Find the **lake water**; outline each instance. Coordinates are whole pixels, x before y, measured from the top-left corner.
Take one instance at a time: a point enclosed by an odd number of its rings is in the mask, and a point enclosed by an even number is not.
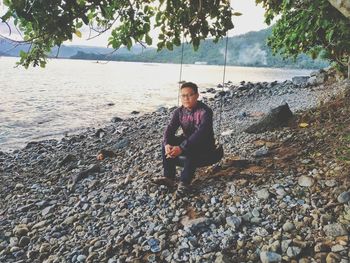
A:
[[[178,86],[180,65],[172,64],[121,62],[95,63],[97,61],[63,60],[50,60],[45,69],[39,68],[28,68],[14,67],[18,58],[12,58],[0,57],[0,150],[5,151],[16,149],[25,146],[29,141],[63,137],[66,132],[71,133],[89,127],[99,127],[109,122],[115,116],[127,118],[134,109],[142,113],[154,111],[161,106],[173,106],[177,105]],[[256,82],[292,79],[292,76],[309,75],[310,70],[301,70],[237,67],[226,67],[226,80],[238,84],[241,80]],[[202,91],[223,82],[223,66],[195,65],[183,65],[182,80],[196,82]]]

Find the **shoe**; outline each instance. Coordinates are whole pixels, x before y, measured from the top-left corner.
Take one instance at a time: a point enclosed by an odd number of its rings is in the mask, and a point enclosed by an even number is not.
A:
[[[164,185],[168,187],[174,187],[175,183],[172,179],[165,177],[157,177],[152,180],[153,182],[154,183],[158,185]]]
[[[189,186],[184,184],[183,182],[180,182],[178,185],[176,193],[177,196],[184,195],[188,193],[189,191]]]

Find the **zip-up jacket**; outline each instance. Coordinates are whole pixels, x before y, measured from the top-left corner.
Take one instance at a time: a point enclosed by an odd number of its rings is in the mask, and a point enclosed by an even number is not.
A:
[[[171,121],[165,130],[164,137],[164,145],[169,144],[169,139],[175,136],[177,130],[181,126],[185,140],[180,144],[180,148],[185,152],[189,150],[198,150],[202,149],[205,150],[209,150],[214,149],[215,142],[213,128],[213,112],[207,105],[200,101],[198,101],[195,107],[191,111],[182,106],[176,109],[172,117]]]

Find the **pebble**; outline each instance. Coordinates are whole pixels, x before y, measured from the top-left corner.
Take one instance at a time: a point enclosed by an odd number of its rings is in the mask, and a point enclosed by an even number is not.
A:
[[[325,231],[326,236],[333,237],[343,236],[348,235],[348,232],[344,226],[338,223],[334,223],[336,224],[330,224],[323,227],[324,233]]]
[[[284,223],[283,227],[282,227],[285,232],[289,232],[293,230],[294,228],[295,230],[295,226],[294,224],[290,222],[285,222],[287,223]]]
[[[238,229],[242,222],[242,219],[240,217],[234,216],[229,216],[231,217],[226,217],[226,224],[231,227],[235,229]]]
[[[19,244],[20,248],[21,247],[27,246],[30,242],[30,238],[27,236],[22,236],[18,244]]]
[[[303,187],[309,187],[313,186],[314,182],[314,178],[313,178],[309,176],[303,176],[305,175],[301,176],[298,179],[298,184]]]
[[[270,263],[281,262],[282,260],[282,258],[280,254],[274,252],[270,252],[264,251],[260,253],[260,259],[262,263]]]
[[[287,252],[287,256],[291,258],[297,257],[301,252],[301,248],[294,246],[290,246],[289,248],[288,246]]]
[[[333,176],[317,166],[317,158],[301,164],[300,170],[287,169],[280,171],[272,167],[262,167],[269,170],[268,175],[254,168],[260,168],[256,158],[260,150],[265,158],[273,158],[274,143],[295,140],[294,132],[287,128],[261,134],[245,134],[242,130],[262,116],[269,108],[278,106],[284,98],[293,111],[316,105],[315,92],[287,81],[282,83],[242,83],[240,89],[232,83],[225,85],[225,93],[214,92],[218,97],[209,102],[212,107],[223,98],[224,104],[222,130],[226,131],[222,137],[225,148],[225,158],[234,155],[243,160],[243,167],[235,167],[223,161],[225,168],[207,167],[198,171],[194,192],[183,198],[175,198],[174,190],[150,184],[151,177],[162,175],[160,140],[165,126],[175,108],[166,108],[153,113],[135,116],[129,119],[117,120],[100,129],[89,128],[79,134],[66,136],[61,140],[49,140],[31,143],[25,148],[12,153],[0,153],[0,167],[6,171],[0,193],[4,212],[0,221],[0,261],[7,262],[92,262],[232,262],[236,259],[249,262],[277,262],[308,262],[302,250],[307,247],[307,257],[312,263],[345,254],[348,243],[347,222],[350,216],[346,202],[335,203],[338,196],[349,188],[346,182],[337,185],[335,178],[328,181],[321,176]],[[114,152],[107,158],[95,158],[101,150]],[[218,178],[212,175],[213,169],[230,175]],[[333,172],[338,165],[333,160],[325,165]],[[308,174],[306,182],[295,183],[303,174]],[[328,204],[332,206],[326,210],[322,208]],[[309,191],[298,186],[311,187]]]
[[[258,190],[256,193],[256,194],[259,199],[266,200],[269,198],[270,194],[268,190],[266,189],[260,189],[262,190]]]
[[[13,229],[15,230],[13,231],[15,235],[20,237],[23,236],[27,235],[27,234],[29,231],[27,225],[23,224],[21,224],[17,226]]]
[[[85,262],[85,261],[87,257],[84,255],[80,255],[77,257],[77,261],[81,262]]]
[[[350,191],[345,191],[347,192],[342,192],[337,198],[338,202],[343,203],[348,203],[350,200]]]

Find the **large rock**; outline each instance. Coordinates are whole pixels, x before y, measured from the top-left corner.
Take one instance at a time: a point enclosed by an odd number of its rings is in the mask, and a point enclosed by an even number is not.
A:
[[[246,129],[245,132],[250,133],[259,133],[271,130],[273,130],[280,127],[287,126],[290,121],[293,117],[293,114],[290,109],[287,103],[281,105],[276,108],[272,109],[266,116],[256,123],[255,123]]]
[[[260,253],[260,259],[262,263],[268,263],[281,262],[282,260],[282,259],[281,255],[274,252],[264,251]]]
[[[326,235],[326,236],[331,237],[335,237],[348,235],[348,231],[347,230],[342,224],[336,223],[335,224],[325,225],[323,229]]]
[[[308,80],[311,77],[307,76],[296,76],[292,78],[292,80],[293,84],[297,85],[306,84]]]

